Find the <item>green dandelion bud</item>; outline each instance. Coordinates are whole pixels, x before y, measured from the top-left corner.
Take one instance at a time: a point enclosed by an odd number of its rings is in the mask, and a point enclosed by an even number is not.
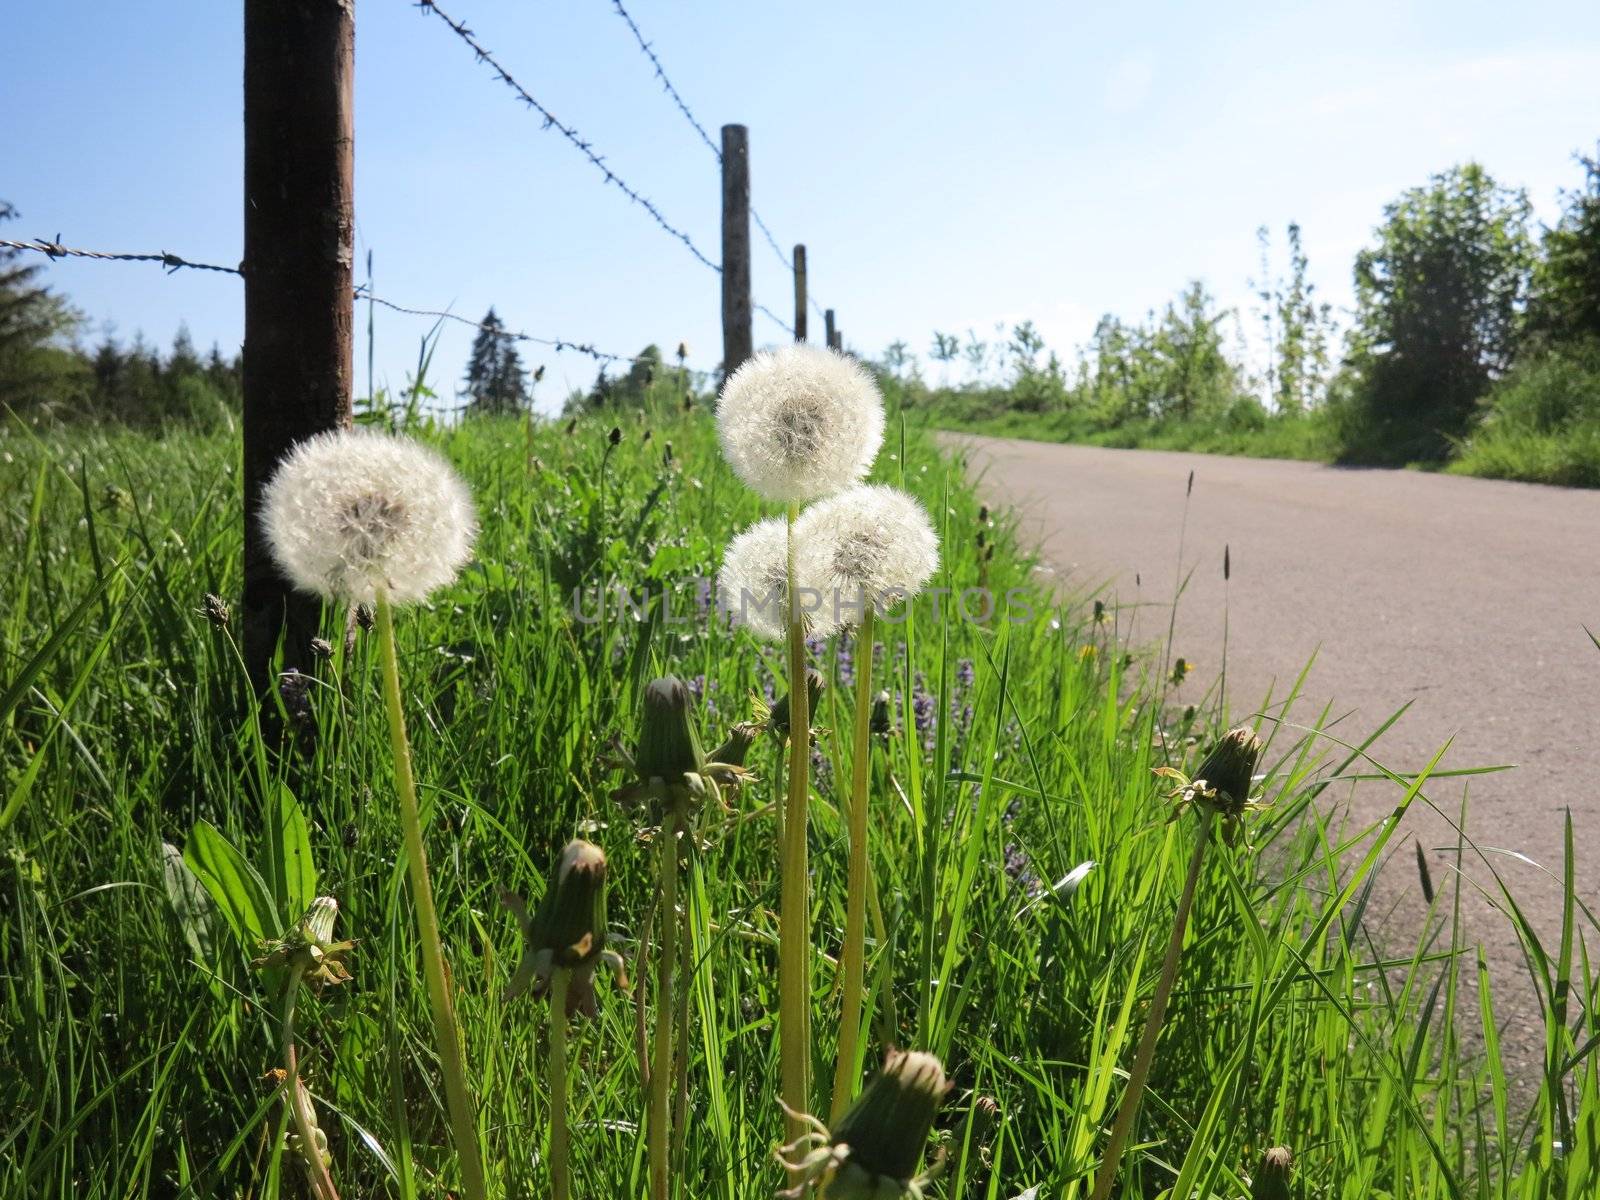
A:
[[[1207,756],[1194,775],[1196,786],[1203,782],[1207,791],[1216,793],[1209,801],[1216,810],[1226,815],[1239,815],[1247,804],[1257,764],[1264,748],[1262,741],[1248,726],[1239,726],[1228,732]]]
[[[537,943],[551,951],[556,966],[573,967],[593,960],[603,950],[606,934],[606,857],[599,848],[585,841],[575,839],[565,847],[535,920]]]
[[[890,712],[891,696],[887,690],[880,690],[873,699],[870,717],[870,729],[873,734],[880,737],[888,737],[892,731],[892,721]]]
[[[741,722],[731,728],[725,741],[710,753],[709,760],[711,762],[743,767],[750,749],[761,732],[761,725],[749,722]]]
[[[883,1200],[894,1196],[921,1200],[944,1166],[941,1158],[930,1171],[920,1170],[937,1110],[952,1087],[938,1058],[928,1053],[891,1050],[882,1066],[830,1132],[812,1117],[806,1120],[813,1130],[779,1151],[780,1160],[788,1167],[794,1184],[779,1196],[793,1200],[815,1195],[834,1200]]]
[[[631,757],[623,751],[620,764],[633,773],[632,781],[613,791],[612,797],[626,807],[646,816],[651,824],[661,825],[672,812],[687,822],[710,798],[721,804],[720,786],[736,785],[746,773],[741,765],[714,757],[708,759],[703,750],[693,712],[693,698],[686,685],[675,676],[666,676],[647,684],[643,698],[639,740]]]
[[[333,935],[339,905],[334,898],[325,896],[316,899],[308,910],[282,938],[267,942],[262,955],[252,960],[251,967],[260,970],[288,967],[300,969],[306,981],[316,987],[339,984],[351,978],[343,959],[354,946],[352,941],[335,941]]]
[[[1266,1150],[1253,1180],[1251,1192],[1252,1200],[1290,1200],[1291,1194],[1290,1184],[1293,1167],[1293,1155],[1288,1147],[1278,1146]]]
[[[523,933],[526,952],[506,993],[509,1001],[531,988],[536,998],[548,991],[556,970],[572,971],[567,1003],[568,1015],[579,1012],[592,1017],[597,1011],[593,980],[594,971],[603,961],[621,973],[621,959],[605,949],[607,933],[606,890],[607,861],[601,848],[576,839],[565,846],[537,910],[530,917],[523,899],[502,890],[500,900],[516,916]]]
[[[693,697],[685,683],[675,676],[667,676],[650,682],[644,691],[639,743],[635,761],[636,772],[643,778],[671,779],[701,770],[705,761],[693,715]]]
[[[883,1068],[870,1079],[862,1093],[835,1126],[834,1141],[851,1146],[850,1163],[871,1174],[909,1182],[918,1172],[937,1110],[951,1087],[939,1060],[929,1053],[891,1051]]]
[[[786,741],[789,733],[789,695],[786,693],[773,705],[768,718],[768,727],[780,741]],[[815,668],[807,668],[808,713],[815,714],[821,697],[826,685],[825,677]]]

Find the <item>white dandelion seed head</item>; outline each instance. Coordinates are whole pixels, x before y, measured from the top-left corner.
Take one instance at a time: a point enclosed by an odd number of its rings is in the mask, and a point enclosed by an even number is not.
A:
[[[854,624],[862,614],[862,603],[880,611],[921,591],[938,568],[938,540],[926,512],[918,501],[899,489],[883,485],[858,485],[807,508],[797,523],[797,575],[807,587],[820,593],[824,600],[818,624]]]
[[[838,492],[863,478],[881,446],[884,427],[883,401],[870,374],[854,358],[802,343],[756,354],[739,367],[724,385],[717,407],[718,430],[724,456],[747,486],[772,502],[807,502]]]
[[[787,521],[781,518],[770,518],[758,522],[737,535],[726,547],[718,580],[717,606],[729,615],[735,625],[743,626],[759,637],[770,640],[783,640],[787,627]]]
[[[282,460],[264,492],[261,521],[274,561],[296,587],[328,599],[371,604],[382,589],[396,605],[419,601],[452,580],[469,557],[478,526],[469,488],[440,454],[418,443],[370,429],[325,432],[300,443]]]

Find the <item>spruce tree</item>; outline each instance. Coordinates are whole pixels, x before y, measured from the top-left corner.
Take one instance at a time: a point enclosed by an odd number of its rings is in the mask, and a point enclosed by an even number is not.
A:
[[[481,324],[470,351],[462,393],[467,399],[468,415],[495,415],[516,413],[530,404],[526,373],[512,339],[491,306]]]
[[[22,251],[0,249],[0,403],[20,407],[59,398],[55,393],[62,390],[65,362],[61,349],[52,345],[60,335],[71,332],[79,319],[65,301],[37,282],[42,264],[20,262]],[[0,200],[0,223],[17,215],[11,205]]]

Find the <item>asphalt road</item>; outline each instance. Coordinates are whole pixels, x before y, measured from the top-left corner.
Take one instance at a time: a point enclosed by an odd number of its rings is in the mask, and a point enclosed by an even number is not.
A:
[[[1235,719],[1251,713],[1269,693],[1281,696],[1314,653],[1317,659],[1291,719],[1308,722],[1330,701],[1345,739],[1357,742],[1408,700],[1411,708],[1372,750],[1392,770],[1418,770],[1449,740],[1442,768],[1512,763],[1514,770],[1467,780],[1439,780],[1426,791],[1452,812],[1469,796],[1468,832],[1482,845],[1515,852],[1561,875],[1564,810],[1572,810],[1580,897],[1600,903],[1600,654],[1584,630],[1600,627],[1600,492],[1430,474],[1167,452],[1114,450],[942,434],[946,446],[966,448],[981,494],[1016,509],[1025,541],[1034,541],[1071,593],[1099,590],[1135,627],[1135,642],[1164,639],[1181,562],[1190,579],[1179,601],[1172,652],[1199,664],[1176,698],[1199,700],[1217,677],[1228,611],[1227,698]],[[1540,1059],[1542,1039],[1516,940],[1506,921],[1476,900],[1469,904],[1469,931],[1489,952],[1498,1003],[1505,1001],[1507,1051],[1524,1081]],[[1411,835],[1386,867],[1380,892],[1393,946],[1413,946],[1422,911]],[[1545,872],[1507,853],[1490,855],[1552,951],[1561,924],[1561,888]],[[1446,824],[1415,806],[1408,817],[1442,887],[1456,840]],[[1362,784],[1336,793],[1356,820],[1375,822],[1392,807],[1398,794],[1391,786]],[[1481,861],[1466,872],[1493,887]],[[1223,548],[1229,548],[1232,575],[1224,590]]]

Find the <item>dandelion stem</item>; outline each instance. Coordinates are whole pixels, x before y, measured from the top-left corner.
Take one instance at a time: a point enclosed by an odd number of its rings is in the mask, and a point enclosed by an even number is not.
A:
[[[1198,839],[1190,858],[1186,876],[1160,975],[1126,1088],[1096,1177],[1092,1200],[1108,1200],[1151,1068],[1157,1041],[1176,979],[1187,922],[1210,837],[1213,815],[1209,810],[1201,809]]]
[[[686,891],[678,921],[680,966],[681,974],[675,996],[676,1051],[674,1061],[675,1087],[676,1094],[671,1159],[672,1168],[680,1173],[683,1169],[688,1115],[688,1071],[691,1027],[690,1006],[694,961],[690,915],[691,893]],[[685,846],[686,854],[692,849]]]
[[[860,1077],[856,1062],[861,1031],[861,1013],[864,984],[866,906],[869,887],[868,820],[871,743],[873,608],[867,603],[855,637],[855,683],[852,773],[848,825],[849,847],[845,932],[841,955],[843,990],[838,1050],[832,1096],[830,1123],[837,1123],[852,1098],[854,1082]]]
[[[669,1194],[668,1147],[672,1085],[672,1056],[674,963],[677,952],[676,938],[677,918],[676,814],[669,810],[662,823],[658,848],[658,867],[662,919],[658,936],[656,1019],[654,1035],[654,1056],[649,1082],[649,1104],[647,1142],[652,1200],[666,1200]]]
[[[551,1117],[549,1144],[553,1200],[566,1200],[570,1197],[568,1103],[568,1032],[567,999],[571,970],[558,967],[553,974],[549,999],[551,1020],[548,1077]]]
[[[807,850],[810,735],[805,639],[797,577],[797,547],[794,528],[799,516],[799,503],[790,503],[788,513],[787,574],[789,606],[788,630],[789,772],[781,862],[779,979],[780,987],[779,1024],[782,1098],[789,1111],[785,1118],[789,1141],[806,1132],[798,1114],[809,1112],[810,1018],[810,943]]]
[[[302,963],[290,967],[282,1023],[282,1051],[287,1079],[290,1112],[312,1191],[317,1200],[340,1200],[316,1137],[318,1125],[309,1097],[299,1079],[295,1027],[296,1005],[305,968]]]
[[[486,1200],[487,1190],[477,1139],[460,1032],[454,1009],[424,847],[420,815],[401,698],[392,607],[385,592],[379,591],[374,605],[394,763],[396,789],[399,796],[407,860],[435,1038],[440,1055],[450,1123],[459,1162],[464,1200]]]

